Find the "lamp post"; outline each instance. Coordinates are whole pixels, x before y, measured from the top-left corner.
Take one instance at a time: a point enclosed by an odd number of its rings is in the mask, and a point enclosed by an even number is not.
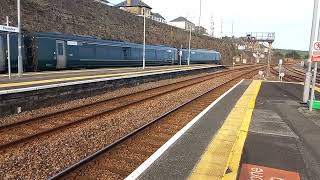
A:
[[[143,12],[144,16],[144,28],[143,43],[143,69],[145,69],[145,63],[146,65],[145,59],[146,51],[145,53],[146,49],[146,13],[144,8]]]
[[[316,24],[317,20],[317,16],[318,10],[319,0],[314,0],[313,18],[312,23],[311,33],[310,38],[309,51],[308,66],[308,70],[306,73],[304,86],[303,97],[303,103],[307,103],[307,102],[309,98],[310,91],[311,77],[312,76],[311,71],[312,64],[311,59],[312,54],[313,44],[315,37]]]
[[[21,15],[20,0],[17,0],[17,4],[18,18],[18,31],[19,29],[18,36],[18,77],[22,77],[23,73],[23,69],[22,52],[21,53],[22,49],[21,34]]]
[[[191,42],[192,32],[192,28],[190,25],[189,29],[190,27],[189,41],[189,45],[188,49],[189,47],[188,52],[188,66],[190,66],[191,52]]]
[[[11,58],[10,53],[11,55],[10,48],[10,34],[8,31],[7,36],[7,52],[8,68],[8,76],[10,80],[11,78]],[[10,17],[6,16],[6,25],[9,26],[9,18]]]

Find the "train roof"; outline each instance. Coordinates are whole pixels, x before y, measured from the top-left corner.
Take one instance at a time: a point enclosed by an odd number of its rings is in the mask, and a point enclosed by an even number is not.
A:
[[[191,49],[191,51],[204,52],[210,52],[219,53],[219,52],[215,50],[201,49]],[[181,49],[184,51],[188,51],[188,49]]]
[[[30,33],[29,36],[32,36],[38,38],[50,38],[73,41],[82,41],[82,43],[95,44],[105,45],[106,44],[116,46],[118,45],[132,47],[139,47],[143,45],[141,44],[123,41],[113,40],[107,40],[99,38],[93,36],[77,35],[71,34],[67,34],[56,32],[37,32],[35,33]],[[146,46],[149,48],[159,48],[170,49],[174,50],[175,48],[170,47],[162,45],[157,45],[147,44]]]

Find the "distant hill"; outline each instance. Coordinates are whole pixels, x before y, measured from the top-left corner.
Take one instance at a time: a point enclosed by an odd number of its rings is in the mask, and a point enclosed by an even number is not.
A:
[[[306,59],[308,56],[308,51],[295,50],[285,49],[273,49],[274,53],[275,54],[280,57],[286,57],[284,56],[296,59]]]

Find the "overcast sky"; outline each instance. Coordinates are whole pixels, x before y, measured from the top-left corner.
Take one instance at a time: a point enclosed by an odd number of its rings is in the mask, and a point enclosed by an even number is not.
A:
[[[313,4],[313,0],[202,0],[202,12],[201,25],[205,27],[210,31],[211,18],[212,16],[215,24],[215,36],[220,37],[221,35],[221,22],[223,19],[223,35],[231,36],[232,28],[232,22],[234,22],[234,35],[238,37],[241,36],[245,36],[246,32],[276,32],[276,40],[273,47],[291,49],[304,50],[308,50],[311,27]],[[200,8],[200,0],[145,0],[143,1],[153,8],[152,12],[158,12],[169,21],[179,16],[187,17],[193,22],[198,25]],[[110,0],[110,2],[116,4],[122,1],[120,0]]]

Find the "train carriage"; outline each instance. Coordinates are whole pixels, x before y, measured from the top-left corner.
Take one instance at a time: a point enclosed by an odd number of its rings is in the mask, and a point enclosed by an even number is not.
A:
[[[142,66],[142,53],[143,45],[134,43],[108,40],[103,40],[89,36],[70,35],[59,33],[52,33],[44,32],[42,33],[29,33],[23,34],[22,40],[23,44],[22,50],[24,67],[24,71],[37,71],[48,70],[71,69],[89,68],[110,67],[119,67]],[[170,65],[179,64],[178,51],[182,51],[182,64],[187,64],[188,56],[188,49],[177,50],[178,49],[161,45],[146,45],[146,65]],[[212,50],[192,49],[191,52],[191,63],[195,64],[204,63],[220,63],[221,57],[220,53]],[[0,71],[7,71],[7,42],[5,33],[0,33]],[[13,71],[17,71],[17,56],[18,52],[17,43],[17,34],[10,34],[11,46],[11,66]]]
[[[133,43],[125,42],[104,40],[88,37],[50,33],[34,33],[27,44],[33,49],[28,51],[28,64],[38,65],[35,69],[43,70],[48,69],[82,68],[112,67],[127,66],[137,66],[142,65],[142,45]],[[146,45],[146,65],[166,65],[175,64],[177,59],[176,55],[177,53],[177,49],[163,46]]]
[[[211,64],[216,63],[214,64],[219,64],[221,60],[221,54],[218,52],[213,50],[195,49],[191,49],[190,52],[190,63],[193,64]],[[189,55],[189,50],[187,49],[182,49],[182,62],[183,64],[187,64]]]

